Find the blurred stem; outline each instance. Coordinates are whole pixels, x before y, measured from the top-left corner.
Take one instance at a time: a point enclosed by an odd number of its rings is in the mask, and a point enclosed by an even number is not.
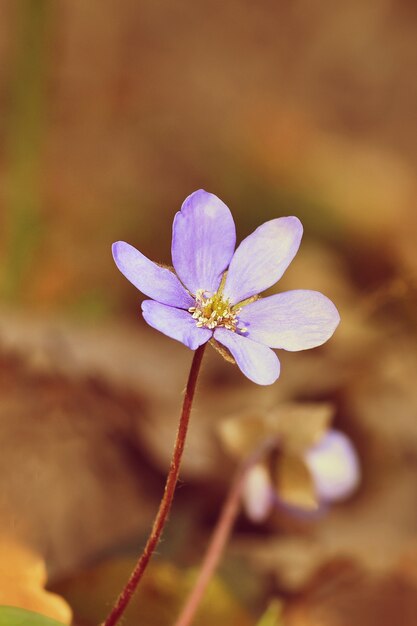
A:
[[[218,565],[240,509],[241,497],[247,476],[250,471],[276,442],[275,439],[267,439],[240,466],[233,481],[223,506],[204,558],[195,584],[187,599],[179,616],[173,626],[190,626],[194,618],[209,583]]]
[[[30,267],[38,239],[39,231],[39,165],[42,129],[45,64],[46,56],[46,40],[50,0],[20,0],[15,4],[17,29],[17,57],[11,85],[11,109],[8,127],[8,177],[6,187],[6,204],[7,222],[6,256],[3,268],[3,292],[7,299],[14,299],[19,296],[26,271]]]
[[[184,399],[170,467],[163,496],[149,537],[143,552],[136,565],[126,585],[109,615],[104,622],[102,626],[115,626],[122,616],[135,592],[149,562],[158,544],[171,507],[179,474],[181,461],[184,449],[192,405],[201,364],[205,348],[205,343],[195,351],[191,366]]]

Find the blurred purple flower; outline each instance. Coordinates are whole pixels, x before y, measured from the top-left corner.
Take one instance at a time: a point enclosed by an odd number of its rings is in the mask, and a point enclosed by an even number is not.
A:
[[[272,483],[270,474],[266,466],[262,463],[258,463],[251,468],[246,478],[242,494],[243,505],[248,518],[255,523],[262,523],[268,518],[274,506],[276,499],[276,495]]]
[[[297,252],[302,236],[302,226],[297,217],[283,217],[266,222],[244,239],[235,251],[236,235],[234,220],[228,207],[215,195],[199,190],[190,195],[184,202],[173,222],[172,259],[175,272],[154,263],[129,244],[120,241],[113,244],[113,254],[116,265],[129,281],[152,300],[145,300],[142,304],[143,316],[149,325],[194,350],[213,338],[229,351],[243,373],[253,382],[263,385],[273,384],[280,375],[280,362],[271,348],[279,348],[291,351],[303,350],[321,345],[331,337],[340,320],[337,309],[331,301],[319,292],[307,290],[295,290],[259,299],[259,294],[273,285],[279,280]]]
[[[304,457],[305,462],[311,473],[319,500],[328,503],[338,501],[349,497],[356,489],[360,481],[360,471],[358,458],[355,449],[347,436],[337,430],[329,430],[318,443],[307,450]]]
[[[323,506],[346,499],[354,493],[358,487],[361,479],[361,473],[359,461],[356,451],[351,441],[346,435],[339,431],[331,429],[314,445],[308,448],[303,454],[303,460],[312,477],[317,498],[319,510],[323,511]],[[284,500],[281,500],[273,483],[272,477],[265,464],[259,463],[251,469],[246,479],[242,497],[245,510],[248,517],[255,523],[260,523],[266,520],[272,510],[276,505],[283,506],[289,510],[303,511],[301,506],[287,506]]]

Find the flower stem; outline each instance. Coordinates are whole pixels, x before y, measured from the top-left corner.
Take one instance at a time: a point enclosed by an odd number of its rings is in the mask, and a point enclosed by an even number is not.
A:
[[[195,351],[187,383],[184,400],[169,471],[167,478],[164,492],[150,535],[143,551],[125,587],[120,594],[113,608],[102,626],[115,626],[122,616],[134,594],[157,545],[159,541],[171,507],[179,474],[181,460],[184,449],[192,405],[198,376],[205,348],[205,343]]]
[[[268,439],[256,449],[254,453],[245,459],[237,471],[223,506],[210,542],[205,554],[196,582],[188,597],[174,626],[190,626],[193,620],[208,585],[217,567],[240,509],[241,495],[249,471],[277,441],[273,439]]]

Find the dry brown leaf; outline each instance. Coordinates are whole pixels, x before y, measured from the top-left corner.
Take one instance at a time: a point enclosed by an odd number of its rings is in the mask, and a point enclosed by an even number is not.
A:
[[[392,626],[396,624],[403,626],[415,626],[417,613],[417,586],[396,571],[384,576],[372,574],[348,562],[333,562],[318,572],[308,586],[294,599],[287,604],[285,614],[285,626],[357,626]]]
[[[129,438],[130,420],[142,412],[140,399],[83,376],[77,379],[34,369],[21,359],[0,353],[0,445],[2,452],[0,459],[0,533],[13,528],[15,535],[41,555],[47,555],[47,567],[53,577],[92,558],[96,553],[138,532],[146,531],[154,511],[156,496],[151,491],[147,466],[133,453],[132,442]]]
[[[295,454],[300,452],[313,445],[320,439],[329,427],[334,411],[330,403],[281,403],[275,409],[264,411],[256,408],[246,409],[244,413],[227,418],[220,422],[218,429],[220,439],[227,452],[237,459],[242,459],[251,453],[266,439],[276,437],[282,448]]]
[[[218,424],[218,431],[221,442],[227,452],[236,460],[240,460],[246,457],[258,447],[268,438],[272,435],[269,431],[266,421],[255,409],[252,413],[246,411],[244,415],[227,418]]]
[[[334,407],[329,403],[287,403],[279,406],[272,410],[268,416],[268,424],[271,429],[275,429],[277,435],[282,441],[282,445],[285,450],[295,453],[301,453],[318,442],[327,431],[334,415]]]

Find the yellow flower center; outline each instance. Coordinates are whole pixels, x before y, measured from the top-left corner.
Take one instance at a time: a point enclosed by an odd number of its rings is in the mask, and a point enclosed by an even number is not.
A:
[[[223,327],[234,332],[244,333],[248,331],[244,328],[238,328],[240,308],[232,307],[228,300],[223,300],[221,292],[211,294],[203,290],[197,290],[195,306],[188,309],[192,316],[196,321],[197,327],[212,329],[219,327]]]

